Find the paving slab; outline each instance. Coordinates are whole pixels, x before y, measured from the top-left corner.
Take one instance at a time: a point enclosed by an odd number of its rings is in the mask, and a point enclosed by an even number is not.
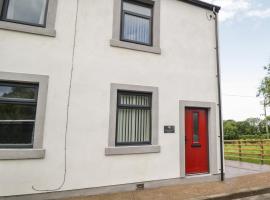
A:
[[[85,197],[73,198],[69,198],[64,200],[182,200],[189,199],[187,200],[217,199],[225,199],[220,197],[228,196],[234,194],[243,194],[253,192],[251,193],[256,193],[257,190],[270,190],[270,166],[259,166],[247,163],[227,162],[226,163],[231,169],[227,167],[226,177],[231,177],[233,178],[228,178],[223,182],[205,182],[193,184],[183,184],[152,189],[148,189],[136,191],[101,195]],[[262,194],[261,199],[267,199],[269,196]],[[258,198],[258,196],[253,196],[254,199]]]
[[[270,165],[262,165],[251,163],[242,162],[238,161],[232,161],[226,160],[225,163],[225,168],[226,178],[230,178],[247,175],[252,174],[267,172],[270,172]]]
[[[69,198],[64,200],[167,200],[202,199],[206,199],[210,198],[214,199],[215,195],[220,196],[226,196],[232,194],[253,190],[256,191],[256,188],[270,188],[270,172],[266,173],[262,173],[243,176],[228,179],[224,182],[212,182],[192,184],[188,184],[171,186],[153,189],[148,189],[139,191],[119,193],[93,196],[74,198]]]

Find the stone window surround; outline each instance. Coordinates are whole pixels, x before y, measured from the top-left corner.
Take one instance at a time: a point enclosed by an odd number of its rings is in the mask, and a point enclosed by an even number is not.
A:
[[[152,36],[153,44],[152,46],[143,45],[130,42],[121,41],[120,39],[121,23],[121,9],[122,0],[114,0],[113,23],[113,31],[112,38],[110,41],[110,45],[114,47],[126,48],[129,49],[147,52],[158,54],[161,54],[160,43],[160,0],[136,0],[138,1],[149,4],[153,4],[154,2],[153,13],[153,32]]]
[[[208,132],[209,162],[209,174],[218,174],[217,157],[217,151],[218,151],[216,142],[218,139],[217,129],[216,128],[217,124],[217,120],[216,118],[217,114],[216,112],[217,104],[213,102],[209,102],[191,101],[180,100],[179,102],[180,130],[180,137],[179,135],[180,141],[180,158],[179,162],[180,164],[180,177],[186,177],[185,166],[185,110],[187,107],[198,108],[203,108],[208,110]],[[209,159],[211,158],[217,158],[215,159]]]
[[[156,153],[160,153],[160,147],[158,144],[158,137],[159,133],[158,124],[158,104],[159,106],[158,99],[158,88],[156,87],[146,86],[134,85],[120,84],[112,83],[110,91],[110,108],[109,129],[108,146],[105,150],[105,156],[114,155],[122,155],[135,154]],[[117,94],[118,90],[134,91],[139,92],[152,92],[152,130],[151,134],[152,140],[151,138],[152,143],[151,145],[131,146],[115,146],[116,128],[116,123],[117,101]]]
[[[33,148],[26,148],[28,149],[20,148],[0,148],[0,160],[9,160],[32,159],[40,159],[45,157],[45,149],[43,149],[43,142],[44,126],[46,107],[48,84],[49,77],[45,75],[21,74],[23,73],[0,72],[0,81],[10,81],[19,82],[32,83],[39,84],[39,88],[38,95],[36,115],[34,135]]]
[[[2,21],[0,19],[0,29],[10,30],[15,31],[29,33],[54,37],[56,36],[55,23],[56,18],[57,4],[58,0],[49,0],[48,5],[46,23],[46,28],[42,27],[27,25],[12,22]],[[0,4],[1,6],[4,0],[0,0]],[[1,10],[2,9],[0,5],[0,12]]]

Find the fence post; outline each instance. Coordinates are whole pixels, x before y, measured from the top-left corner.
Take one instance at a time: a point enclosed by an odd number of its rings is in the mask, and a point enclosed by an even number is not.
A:
[[[261,164],[264,164],[264,144],[262,143],[265,141],[261,139],[260,144],[261,150],[260,148],[261,152]]]
[[[242,156],[241,145],[241,140],[238,140],[238,144],[239,156],[239,161],[242,161],[242,157],[241,159]]]

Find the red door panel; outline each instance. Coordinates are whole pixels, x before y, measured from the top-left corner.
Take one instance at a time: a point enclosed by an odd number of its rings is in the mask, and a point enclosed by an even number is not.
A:
[[[185,151],[186,157],[185,155],[186,167],[186,174],[190,174],[207,173],[209,172],[208,147],[208,113],[206,109],[187,108],[185,112]]]

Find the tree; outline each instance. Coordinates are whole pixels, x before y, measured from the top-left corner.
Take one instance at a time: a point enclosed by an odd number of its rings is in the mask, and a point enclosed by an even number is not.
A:
[[[261,120],[259,124],[259,130],[260,134],[266,134],[266,120],[264,119],[265,120]],[[270,116],[267,116],[267,121],[269,121],[270,120]],[[270,129],[269,123],[268,125],[268,129]]]
[[[233,133],[237,133],[237,122],[233,120],[228,120],[224,121],[224,133],[227,134]]]
[[[227,120],[224,120],[223,124],[224,130],[224,139],[227,140],[246,139],[250,138],[257,139],[258,139],[265,136],[263,135],[266,133],[266,129],[265,124],[266,126],[265,120],[262,120],[258,118],[249,118],[243,121]],[[270,116],[267,116],[268,121],[270,121]]]
[[[270,63],[269,65],[264,67],[264,69],[267,73],[266,75],[261,82],[261,83],[258,89],[258,95],[257,93],[258,98],[260,96],[264,97],[263,98],[264,113],[265,117],[265,125],[267,136],[268,140],[269,139],[268,124],[266,109],[270,104]]]
[[[245,120],[249,123],[251,130],[251,134],[259,134],[260,132],[259,125],[261,121],[259,118],[249,118]]]
[[[223,124],[224,130],[224,138],[227,140],[239,139],[238,136],[237,126],[237,122],[233,120],[225,120]]]
[[[241,121],[237,122],[237,131],[238,135],[251,135],[253,134],[252,129],[252,127],[249,122],[245,121]]]

